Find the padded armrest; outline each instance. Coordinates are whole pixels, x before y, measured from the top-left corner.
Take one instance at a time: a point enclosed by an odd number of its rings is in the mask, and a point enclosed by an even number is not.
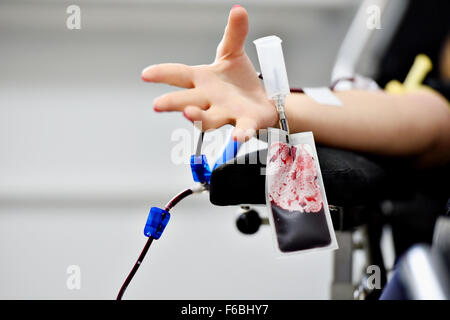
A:
[[[352,205],[350,206],[364,205],[384,198],[389,191],[388,173],[381,165],[365,156],[350,151],[318,146],[317,151],[328,202],[328,203],[338,206]],[[268,149],[263,149],[253,153],[245,155],[226,163],[214,170],[211,177],[210,200],[213,204],[222,206],[246,204],[265,204],[265,175],[262,174],[262,169],[266,167],[259,159],[266,159]],[[257,163],[250,164],[250,159],[258,159]]]

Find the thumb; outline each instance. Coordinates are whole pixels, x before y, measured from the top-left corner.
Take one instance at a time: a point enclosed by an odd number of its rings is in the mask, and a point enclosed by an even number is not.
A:
[[[248,15],[246,9],[239,5],[235,5],[231,10],[229,16],[227,25],[225,31],[224,35],[221,42],[218,47],[217,52],[216,59],[229,55],[240,54],[244,52],[244,45],[246,37],[248,33]]]

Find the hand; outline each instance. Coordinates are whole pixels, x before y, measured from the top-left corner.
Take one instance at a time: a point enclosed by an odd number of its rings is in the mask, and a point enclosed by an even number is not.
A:
[[[184,116],[192,122],[201,121],[202,130],[218,128],[226,124],[233,124],[235,128],[232,134],[233,138],[238,141],[244,141],[251,137],[259,129],[277,125],[278,117],[276,110],[272,102],[268,99],[251,62],[244,50],[244,45],[248,30],[248,16],[246,10],[240,6],[234,6],[231,10],[223,38],[217,49],[215,61],[209,65],[190,66],[170,63],[154,65],[147,68],[142,72],[142,80],[150,82],[164,83],[188,89],[165,94],[154,100],[154,110],[158,112],[177,111],[183,112]]]

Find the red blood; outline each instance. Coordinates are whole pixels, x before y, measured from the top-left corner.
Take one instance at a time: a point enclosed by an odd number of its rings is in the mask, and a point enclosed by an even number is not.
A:
[[[269,185],[269,200],[281,208],[291,211],[310,212],[318,212],[322,209],[323,202],[319,184],[317,180],[317,169],[315,165],[314,159],[310,153],[305,147],[306,145],[293,146],[291,147],[285,143],[281,142],[274,142],[269,149],[269,153],[268,174],[270,174]]]

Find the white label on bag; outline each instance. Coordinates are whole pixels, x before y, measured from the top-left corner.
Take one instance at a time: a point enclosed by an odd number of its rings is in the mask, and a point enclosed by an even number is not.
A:
[[[337,106],[343,106],[343,104],[333,92],[327,87],[318,87],[314,88],[303,88],[304,93],[315,101],[319,103],[319,104],[323,104]]]

